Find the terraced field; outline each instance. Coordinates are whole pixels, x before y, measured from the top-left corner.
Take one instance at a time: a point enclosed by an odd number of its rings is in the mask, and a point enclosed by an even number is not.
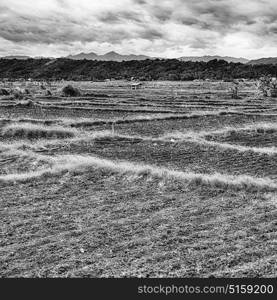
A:
[[[146,82],[142,89],[131,90],[128,82],[106,82],[86,82],[72,83],[81,89],[82,97],[60,97],[61,84],[53,84],[49,87],[53,96],[47,96],[36,86],[27,86],[31,91],[30,100],[15,100],[8,96],[0,97],[0,220],[1,224],[0,255],[0,277],[211,277],[276,277],[277,215],[277,101],[273,98],[261,98],[256,95],[254,82],[240,83],[240,99],[231,99],[228,93],[229,82]]]

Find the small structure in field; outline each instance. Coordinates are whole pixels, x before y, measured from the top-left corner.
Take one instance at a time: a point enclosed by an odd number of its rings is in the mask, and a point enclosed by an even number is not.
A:
[[[13,86],[13,85],[11,81],[10,82],[8,78],[3,78],[2,83],[4,88],[7,88],[5,87],[10,88]]]
[[[134,90],[142,88],[143,84],[140,82],[135,82],[131,83],[131,89],[135,89]]]
[[[234,81],[236,82],[233,82],[233,86],[229,89],[231,93],[231,98],[234,99],[239,99],[238,92],[238,84],[239,86],[238,82]]]

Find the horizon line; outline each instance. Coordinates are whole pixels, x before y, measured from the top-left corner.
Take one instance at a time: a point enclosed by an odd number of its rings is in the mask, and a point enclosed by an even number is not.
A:
[[[88,55],[92,53],[97,55],[98,56],[104,56],[111,53],[117,54],[123,56],[144,56],[155,59],[179,59],[184,57],[187,58],[216,57],[216,56],[226,58],[242,59],[250,61],[252,60],[256,60],[264,58],[276,58],[272,56],[267,56],[252,58],[248,58],[240,56],[241,57],[235,56],[225,55],[213,54],[193,55],[186,55],[175,57],[173,57],[151,56],[143,53],[139,54],[131,53],[127,54],[123,54],[112,50],[102,54],[98,54],[98,53],[93,51],[87,52],[79,52],[74,54],[72,53],[62,56],[47,56],[41,55],[43,56],[36,55],[38,56],[33,56],[25,54],[10,54],[2,56],[0,56],[0,58],[13,57],[22,57],[35,58],[33,59],[40,58],[51,58],[55,59],[62,58],[66,58],[70,56],[74,56],[82,54]]]

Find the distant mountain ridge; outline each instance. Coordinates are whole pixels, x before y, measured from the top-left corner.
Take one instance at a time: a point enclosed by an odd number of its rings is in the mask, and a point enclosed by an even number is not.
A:
[[[14,55],[12,56],[8,56],[0,57],[2,59],[11,59],[9,60],[16,59],[20,60],[35,59],[55,59],[52,57],[48,57],[38,56],[34,57],[21,55]]]
[[[13,56],[5,56],[0,58],[7,59],[20,59],[25,60],[30,58],[32,57],[21,55],[17,55]]]
[[[201,62],[199,61],[208,62],[215,59],[220,60],[224,60],[228,62],[239,63],[248,63],[249,60],[245,58],[240,57],[240,58],[225,56],[212,56],[206,55],[208,56],[186,56],[178,58],[179,60],[184,61]]]
[[[205,55],[203,56],[183,56],[175,59],[180,61],[187,62],[187,61],[196,62],[208,62],[215,59],[220,60],[224,60],[228,62],[246,64],[253,65],[266,64],[264,65],[270,64],[277,65],[277,57],[262,58],[251,60],[245,58],[239,57],[240,58],[235,57],[214,55]],[[149,59],[157,59],[158,57],[152,57],[145,55],[134,55],[136,54],[123,55],[113,51],[112,51],[102,55],[98,55],[97,53],[93,52],[86,53],[82,52],[74,55],[69,55],[63,58],[75,60],[81,60],[85,59],[87,60],[108,61],[116,61],[118,62],[135,60],[139,61]],[[12,55],[8,56],[0,57],[0,58],[5,59],[11,59],[26,60],[31,58],[36,59],[42,59],[47,57],[40,57],[42,56],[33,57],[21,55]],[[159,57],[161,59],[169,59],[167,58],[163,58]],[[50,57],[46,58],[55,59]]]
[[[66,57],[66,58],[78,60],[85,59],[90,60],[111,61],[125,61],[136,60],[155,59],[154,57],[150,57],[145,55],[136,55],[132,54],[128,55],[122,55],[117,53],[113,51],[112,51],[102,55],[97,55],[97,54],[93,52],[87,53],[82,53],[84,52],[74,55],[70,55]],[[191,61],[195,62],[198,61],[202,61],[207,62],[216,59],[220,60],[224,60],[228,62],[241,63],[246,63],[250,60],[243,58],[239,58],[224,56],[185,56],[183,57],[177,58],[178,60],[183,61]]]
[[[103,55],[99,55],[93,52],[87,53],[82,53],[84,52],[74,55],[70,55],[65,58],[67,58],[75,60],[80,60],[85,59],[90,60],[109,61],[124,61],[137,60],[154,59],[150,57],[145,55],[136,55],[132,54],[128,55],[122,55],[117,53],[113,51],[112,51]]]

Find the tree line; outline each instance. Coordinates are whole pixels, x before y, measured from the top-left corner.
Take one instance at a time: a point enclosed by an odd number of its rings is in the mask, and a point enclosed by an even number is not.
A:
[[[277,77],[277,65],[251,65],[239,63],[229,63],[223,60],[212,60],[208,62],[183,62],[176,59],[150,59],[138,61],[125,61],[121,62],[111,61],[79,60],[72,60],[63,58],[57,59],[29,59],[25,60],[11,59],[0,59],[0,78],[3,79],[15,80],[22,79],[26,80],[30,78],[38,80],[86,80],[125,79],[129,80],[132,78],[139,80],[180,80],[185,81],[197,79],[202,80],[208,79],[217,80],[224,80],[228,81],[239,78],[252,79],[256,79],[264,75],[268,75],[273,77]]]

